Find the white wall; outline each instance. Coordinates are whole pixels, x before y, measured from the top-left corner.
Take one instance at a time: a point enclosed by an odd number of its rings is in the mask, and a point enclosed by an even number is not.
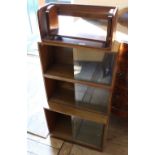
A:
[[[78,4],[93,5],[110,6],[117,6],[119,10],[118,14],[120,14],[124,12],[128,6],[128,0],[72,0],[73,5],[74,4]],[[93,52],[94,50],[91,51],[90,48],[87,52],[87,50],[79,49],[81,50],[77,49],[74,49],[74,59],[76,60],[80,60],[95,61],[100,61],[101,57],[102,59],[104,55],[105,54],[96,52],[95,53]],[[127,35],[127,28],[125,28],[120,25],[116,26],[118,27],[119,33],[122,32],[123,32],[123,34]],[[89,60],[87,59],[89,58]],[[89,54],[89,57],[88,56]]]
[[[126,8],[128,5],[128,0],[72,0],[72,3],[79,4],[93,5],[97,5],[110,6],[117,6],[120,10]]]
[[[72,0],[73,3],[80,4],[96,5],[100,5],[111,6],[115,6],[126,5],[127,7],[128,1],[129,0]]]

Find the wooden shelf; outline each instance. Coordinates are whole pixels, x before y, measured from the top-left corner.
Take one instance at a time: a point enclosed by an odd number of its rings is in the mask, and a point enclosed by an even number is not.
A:
[[[44,77],[58,79],[60,78],[63,79],[61,78],[73,80],[74,79],[73,66],[74,65],[70,65],[62,64],[64,65],[60,64],[54,64],[44,73]]]
[[[96,123],[92,121],[90,121],[77,117],[66,115],[52,111],[51,111],[48,109],[44,109],[44,110],[48,120],[51,116],[53,117],[54,115],[55,118],[52,124],[48,124],[51,131],[52,138],[53,137],[60,138],[71,142],[73,143],[77,143],[82,145],[85,146],[99,150],[101,150],[103,141],[102,140],[104,128],[104,125],[99,123]],[[97,131],[97,136],[96,134]]]
[[[84,80],[76,79],[74,75],[73,74],[73,65],[64,65],[58,64],[53,64],[44,74],[43,73],[44,77],[57,80],[63,81],[80,84],[86,84],[84,85],[92,86],[100,88],[104,88],[110,91],[111,91],[111,86],[107,84],[100,83],[88,81]]]
[[[118,63],[117,67],[116,80],[113,91],[112,98],[112,112],[117,115],[121,117],[128,117],[128,44],[125,43],[121,43],[118,56]]]
[[[79,108],[77,108],[74,106],[67,105],[57,102],[52,101],[54,100],[49,100],[49,106],[51,110],[64,114],[68,115],[72,116],[71,115],[75,116],[89,120],[90,120],[100,123],[107,124],[108,119],[108,115],[104,115],[102,114],[89,111],[83,109],[83,110]]]
[[[50,99],[51,102],[55,102],[63,104],[65,104],[76,107],[77,108],[84,109],[88,111],[96,112],[104,114],[106,114],[107,110],[107,105],[109,94],[109,92],[105,90],[101,89],[99,89],[83,85],[75,84],[74,87],[75,90],[69,89],[59,89],[55,90],[55,91]],[[104,99],[104,102],[100,100],[103,99]]]
[[[106,122],[105,118],[107,117],[108,105],[110,94],[110,92],[109,91],[102,88],[98,88],[84,85],[79,84],[75,84],[62,81],[54,80],[46,78],[45,79],[45,87],[46,89],[49,106],[51,109],[58,108],[57,110],[61,110],[59,112],[63,111],[63,110],[67,112],[67,110],[68,109],[68,114],[71,113],[74,115],[74,110],[75,112],[77,108],[77,113],[83,115],[87,115],[85,116],[86,118],[88,114],[88,120],[89,118],[93,119],[92,117],[93,115],[101,120],[96,120],[99,121]],[[94,122],[96,119],[97,118],[94,118]],[[67,108],[66,110],[64,110],[66,107]],[[64,109],[63,108],[61,107],[64,107]]]
[[[75,39],[79,39],[89,41],[99,42],[102,43],[103,41],[106,42],[107,28],[107,24],[108,24],[107,20],[103,20],[103,19],[97,21],[93,19],[91,20],[88,18],[84,18],[76,17],[78,18],[66,16],[58,16],[59,23],[59,27],[60,28],[51,30],[50,35],[52,39],[52,36],[66,38]],[[81,30],[81,26],[82,24],[82,28]]]
[[[94,120],[94,121],[106,124],[107,122],[107,112],[108,100],[110,93],[107,91],[103,89],[99,89],[83,85],[75,84],[76,85],[70,84],[69,84],[66,82],[56,81],[52,80],[53,85],[55,85],[55,88],[52,89],[54,90],[53,92],[49,97],[48,95],[49,100],[48,101],[49,106],[52,110],[69,115],[73,115],[77,116],[82,117],[89,120]],[[104,98],[104,102],[103,100]]]
[[[106,47],[106,42],[103,41],[101,44],[101,42],[97,42],[88,40],[77,39],[62,37],[61,39],[54,37],[55,38],[51,37],[53,38],[49,37],[45,37],[44,39],[43,37],[43,42],[49,45],[54,45],[63,46],[75,48],[81,47],[90,48],[105,50],[110,51],[111,48],[110,47]]]
[[[62,4],[49,4],[39,9],[38,14],[39,27],[42,41],[45,42],[50,42],[63,44],[79,46],[83,46],[95,48],[111,49],[114,36],[113,35],[114,30],[115,32],[116,24],[117,8],[115,7],[93,6],[88,5]],[[59,16],[66,16],[75,17],[73,18],[81,17],[81,19],[79,20],[73,20],[73,24],[67,21],[66,23],[69,24],[65,27],[62,27]],[[95,26],[94,28],[95,22],[90,24],[90,20],[95,20],[102,21],[102,29],[97,29]],[[86,21],[84,19],[90,19]],[[103,27],[107,27],[105,28],[103,30]],[[82,27],[81,29],[81,25],[83,25]]]
[[[66,139],[66,138],[71,140],[72,138],[72,130],[71,117],[66,115],[60,115],[63,117],[60,117],[56,118],[56,121],[55,126],[52,132],[52,135],[58,137],[62,137],[60,138]]]
[[[48,104],[48,108],[44,109],[49,130],[52,136],[96,149],[101,150],[103,149],[103,145],[106,138],[107,128],[109,121],[112,94],[116,75],[116,71],[117,55],[116,51],[118,44],[114,42],[115,38],[114,34],[116,30],[117,8],[114,7],[67,4],[58,4],[50,3],[38,10],[38,20],[41,38],[42,42],[38,43],[39,53]],[[61,21],[63,17],[64,22]],[[71,21],[67,21],[68,18]]]

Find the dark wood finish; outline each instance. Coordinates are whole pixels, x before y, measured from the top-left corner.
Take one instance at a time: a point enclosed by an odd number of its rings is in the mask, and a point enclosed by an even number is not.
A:
[[[117,115],[123,117],[128,117],[128,44],[124,43],[122,43],[119,50],[118,65],[118,67],[116,77],[115,87],[113,92],[112,103],[112,112]]]
[[[51,109],[57,112],[58,112],[68,115],[72,115],[83,118],[85,119],[94,121],[100,123],[106,124],[107,122],[107,118],[108,116],[101,114],[88,111],[76,108],[73,106],[68,106],[70,105],[66,106],[65,104],[61,104],[51,101],[49,101],[49,102]]]
[[[43,75],[44,77],[53,79],[60,80],[73,83],[85,84],[85,85],[97,87],[102,88],[104,88],[110,91],[112,90],[112,87],[110,85],[106,84],[99,83],[86,81],[84,80],[78,80],[74,78],[73,61],[73,49],[71,48],[62,47],[54,46],[48,46],[47,44],[39,43],[38,45],[39,49],[39,53],[43,71]],[[113,54],[116,55],[116,53]]]
[[[49,124],[49,129],[51,132],[51,136],[56,138],[60,138],[61,139],[66,140],[73,143],[82,145],[90,148],[95,149],[99,151],[102,151],[102,147],[101,146],[97,146],[92,144],[89,144],[85,142],[83,142],[77,139],[76,140],[73,133],[73,129],[72,125],[73,127],[72,121],[73,121],[71,117],[71,116],[57,112],[49,110],[51,109],[44,108],[45,113],[47,117],[48,122],[51,122],[51,117],[54,118],[54,122],[53,120],[52,123]],[[103,145],[103,141],[102,140],[101,145]],[[104,130],[104,125],[103,127],[103,132]],[[94,130],[93,132],[95,132]],[[96,138],[96,135],[95,136]]]
[[[104,50],[106,51],[104,52],[111,52],[111,48],[109,47],[105,47],[106,42],[105,44],[105,42],[101,43],[92,41],[89,41],[77,39],[73,39],[63,38],[63,40],[53,40],[51,41],[49,37],[46,37],[46,39],[42,39],[43,43],[44,44],[49,45],[60,46],[65,47],[80,48],[86,48],[90,49],[90,48],[94,49],[98,49],[99,51],[100,52]]]
[[[71,83],[64,82],[53,80],[46,78],[45,79],[45,85],[48,98],[48,102],[50,109],[61,113],[69,115],[74,115],[83,118],[97,122],[106,124],[107,120],[106,105],[105,105],[100,108],[105,108],[105,110],[103,109],[105,111],[101,111],[102,109],[95,108],[95,105],[91,104],[86,104],[88,100],[81,99],[84,100],[83,103],[77,104],[75,98],[74,85]],[[51,88],[51,91],[49,91],[49,88]],[[93,97],[91,97],[92,99],[93,101]],[[97,99],[96,97],[96,101],[97,103]],[[81,98],[76,98],[79,99]],[[86,96],[85,94],[84,96]],[[84,103],[85,101],[86,103]],[[104,104],[106,104],[105,102]],[[94,106],[94,110],[93,108]]]
[[[39,20],[38,21],[40,33],[41,38],[43,38],[47,35],[49,31],[48,26],[46,15],[46,10],[48,5],[45,6],[39,9],[38,13],[37,11],[38,18]]]
[[[62,4],[58,4],[56,5],[58,9],[58,14],[63,15],[78,17],[94,18],[97,19],[105,19],[109,16],[107,15],[113,15],[113,11],[112,13],[111,11],[115,10],[115,7],[106,7],[98,6],[82,5],[72,4],[68,5],[66,4],[60,5]]]
[[[42,69],[43,73],[46,72],[46,71],[48,68],[52,60],[53,63],[52,57],[51,59],[52,54],[53,53],[48,51],[51,51],[51,46],[43,46],[39,44],[38,45],[39,53]]]
[[[47,7],[46,14],[48,28],[48,32],[50,35],[50,29],[54,30],[58,29],[58,16],[57,12],[56,8],[57,10],[56,6],[52,5],[50,5]]]
[[[39,53],[46,92],[49,108],[44,109],[49,130],[53,137],[56,137],[93,148],[102,151],[107,135],[111,107],[112,93],[115,85],[115,80],[119,76],[116,74],[117,68],[116,64],[117,62],[117,54],[111,51],[113,46],[113,42],[115,35],[117,16],[117,7],[112,7],[96,6],[68,4],[57,4],[51,3],[38,10],[38,19],[41,38],[43,42],[38,43]],[[82,33],[83,34],[78,33],[74,35],[72,33],[66,34],[61,34],[59,24],[59,15],[87,18],[98,20],[107,20],[107,36],[86,34]],[[74,66],[75,61],[73,55],[73,48],[94,49],[96,51],[105,53],[105,60],[102,59],[96,62],[98,67],[102,63],[103,74],[100,76],[97,71],[97,67],[88,79],[82,80],[82,75],[76,76]],[[89,131],[85,132],[87,140],[75,138],[74,129],[73,117],[76,117],[82,120],[82,122],[88,122]],[[98,137],[100,137],[97,147],[93,142],[88,140],[90,138],[88,134],[93,127],[93,125],[89,127],[89,123],[103,126],[102,134]],[[112,73],[112,79],[109,84],[98,83],[99,80],[103,82],[102,75],[106,74],[106,69],[110,69]],[[114,67],[111,67],[110,60],[108,60],[114,56]],[[79,64],[82,60],[76,60]],[[83,74],[88,77],[91,74]],[[79,127],[75,131],[80,132]],[[123,65],[124,61],[119,60]],[[108,64],[111,68],[106,68]],[[89,63],[84,61],[83,63]],[[84,134],[84,132],[80,133]]]
[[[54,92],[55,84],[55,82],[54,81],[47,78],[44,79],[44,80],[46,92],[47,98],[48,101]]]
[[[49,131],[52,132],[54,130],[56,122],[57,113],[54,113],[50,111],[46,108],[44,108],[44,111],[46,118]]]
[[[101,46],[101,48],[111,48],[112,42],[114,40],[114,36],[113,34],[115,30],[116,25],[115,23],[117,12],[117,8],[115,7],[94,6],[86,5],[66,4],[57,4],[51,3],[38,10],[38,17],[39,27],[41,35],[41,39],[44,41],[53,42],[61,42],[61,44],[63,39],[63,43],[78,45],[77,41],[76,43],[77,38],[82,45],[83,46],[94,46],[96,47]],[[58,17],[59,15],[68,16],[78,17],[95,19],[108,20],[107,31],[107,33],[106,40],[102,40],[98,39],[94,36],[95,37],[90,37],[89,35],[85,36],[83,36],[83,34],[76,36],[72,36],[72,34],[65,36],[67,35],[62,35],[59,33],[59,24]],[[92,45],[92,42],[96,42],[96,44]]]
[[[42,44],[38,44],[39,49],[39,53],[42,66],[43,72],[43,73],[47,73],[45,72],[52,69],[50,68],[55,68],[56,66],[56,70],[57,69],[61,68],[58,66],[66,66],[68,68],[69,67],[69,71],[68,73],[67,71],[67,75],[70,71],[70,75],[74,76],[73,69],[73,50],[72,48],[61,47],[55,46],[47,46]],[[68,66],[72,66],[72,67],[70,67]],[[57,73],[59,72],[58,70]]]
[[[46,71],[48,72],[45,72],[44,76],[46,77],[53,78],[54,76],[57,77],[56,80],[59,76],[60,78],[63,77],[69,79],[73,79],[74,78],[73,71],[73,65],[68,65],[66,64],[62,66],[62,64],[54,64]]]

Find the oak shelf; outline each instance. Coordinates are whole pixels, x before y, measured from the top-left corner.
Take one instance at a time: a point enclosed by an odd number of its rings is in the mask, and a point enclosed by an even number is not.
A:
[[[104,125],[99,123],[94,123],[94,122],[79,118],[79,117],[72,116],[66,115],[52,111],[48,109],[44,109],[48,121],[48,118],[50,123],[51,121],[50,117],[54,114],[55,120],[56,121],[51,123],[53,124],[49,124],[51,132],[51,134],[53,137],[60,138],[64,140],[67,140],[73,143],[75,143],[92,148],[99,150],[102,146],[102,139],[104,131]]]
[[[67,4],[57,4],[51,3],[38,10],[38,20],[41,38],[41,42],[38,43],[39,55],[41,63],[42,71],[48,105],[44,110],[49,130],[52,136],[78,144],[102,151],[106,140],[108,126],[111,108],[111,99],[116,76],[117,52],[113,50],[117,16],[117,7],[94,6]]]
[[[84,84],[90,86],[92,86],[100,88],[104,88],[110,90],[112,89],[110,85],[102,82],[103,83],[93,81],[85,81],[88,79],[84,80],[86,79],[81,80],[83,79],[76,79],[74,75],[72,74],[73,70],[73,66],[71,65],[63,65],[63,66],[59,64],[55,64],[47,70],[43,75],[46,79],[47,78],[63,81],[74,83]],[[108,80],[104,80],[109,83],[110,81]]]
[[[111,48],[109,47],[105,47],[105,43],[96,42],[92,41],[86,41],[84,40],[82,41],[79,39],[63,38],[63,40],[56,39],[52,39],[52,40],[48,37],[46,39],[42,39],[43,42],[47,45],[63,46],[77,48],[89,48],[87,49],[91,48],[95,49],[104,50],[110,52],[111,52]],[[52,41],[52,43],[50,42]]]
[[[73,65],[64,65],[63,63],[63,67],[61,64],[55,64],[51,66],[44,74],[45,77],[54,78],[55,77],[56,78],[61,77],[67,79],[74,79],[73,69]]]
[[[39,27],[42,41],[46,42],[58,42],[56,43],[75,45],[85,46],[97,48],[103,48],[107,49],[107,48],[111,49],[114,36],[113,35],[116,28],[117,7],[93,6],[88,5],[62,4],[57,4],[51,3],[39,9],[38,14]],[[104,30],[105,31],[104,35],[100,35],[103,34],[103,28],[101,32],[101,29],[99,35],[97,35],[98,30],[95,26],[94,30],[90,23],[86,22],[83,21],[85,18],[90,20],[94,22],[95,20],[100,21],[101,25],[105,27]],[[71,22],[67,21],[68,25],[66,27],[62,24],[60,16],[64,16],[78,18],[82,18],[82,21],[80,20]],[[93,31],[88,31],[88,34],[87,32],[86,34],[87,30],[91,30],[93,29]],[[96,32],[96,34],[91,34],[92,32]],[[82,29],[81,25],[83,25]]]
[[[110,95],[109,91],[102,88],[95,88],[91,86],[88,86],[79,84],[75,84],[62,81],[55,80],[47,78],[45,78],[45,84],[48,96],[48,103],[50,108],[62,113],[64,112],[69,115],[73,115],[74,114],[78,116],[84,117],[91,120],[91,119],[97,121],[104,123],[106,123],[108,114],[108,101]],[[51,88],[52,86],[52,91],[50,90]]]

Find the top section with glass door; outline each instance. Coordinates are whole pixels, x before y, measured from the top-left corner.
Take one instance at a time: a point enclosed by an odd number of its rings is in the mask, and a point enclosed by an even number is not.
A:
[[[113,41],[116,28],[117,7],[94,6],[88,5],[65,4],[57,4],[51,3],[43,7],[38,10],[38,18],[41,38],[43,42],[54,43],[57,45],[63,44],[69,46],[76,47],[78,46],[96,48],[102,49],[111,50]]]

